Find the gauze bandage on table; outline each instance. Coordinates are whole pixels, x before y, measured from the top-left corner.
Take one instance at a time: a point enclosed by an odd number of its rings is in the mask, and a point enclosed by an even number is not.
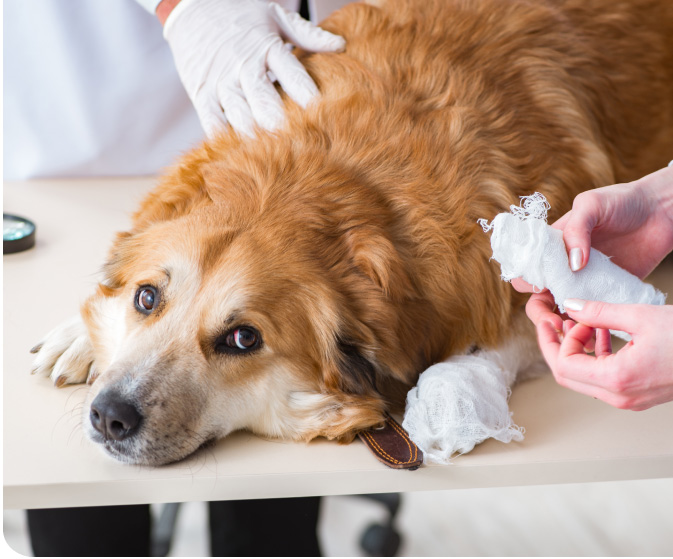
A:
[[[455,356],[432,366],[422,373],[417,384],[408,394],[403,426],[413,441],[423,452],[425,462],[448,464],[452,456],[469,452],[478,444],[491,437],[504,443],[523,440],[523,430],[514,424],[507,404],[511,386],[517,371],[501,363],[496,352],[480,351],[473,354]]]
[[[546,288],[552,293],[561,313],[565,312],[563,302],[570,298],[599,301],[618,304],[664,304],[666,296],[662,293],[612,262],[608,256],[592,248],[587,265],[582,270],[574,272],[570,269],[562,232],[547,225],[546,220],[549,205],[542,194],[536,192],[533,196],[522,197],[521,207],[511,206],[511,213],[499,213],[490,224],[484,219],[478,220],[485,232],[492,231],[491,244],[494,259],[500,263],[502,279],[508,281],[520,277],[540,290]],[[630,341],[630,336],[624,332],[611,331],[616,335]]]

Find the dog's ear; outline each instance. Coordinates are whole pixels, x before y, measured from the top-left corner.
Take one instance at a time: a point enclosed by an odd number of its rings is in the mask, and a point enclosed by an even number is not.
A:
[[[201,169],[187,169],[183,166],[177,169],[174,173],[163,178],[158,186],[146,196],[141,203],[140,207],[134,214],[132,218],[134,230],[139,231],[145,229],[154,223],[170,220],[186,214],[196,206],[206,204],[212,201],[206,188]]]
[[[319,392],[309,397],[304,396],[294,407],[306,414],[305,420],[314,426],[307,438],[322,436],[342,442],[350,442],[358,432],[383,423],[387,406],[386,401],[376,388],[376,365],[372,357],[349,336],[336,338],[329,359],[323,366],[322,388]],[[310,420],[311,417],[319,417],[319,420]]]
[[[134,241],[134,232],[119,232],[116,235],[108,254],[102,269],[103,279],[99,284],[99,288],[105,296],[113,295],[116,290],[125,285],[127,280],[124,271],[128,269],[132,256]]]
[[[350,256],[354,265],[358,269],[381,289],[386,296],[395,301],[413,297],[414,287],[404,262],[404,258],[400,248],[396,248],[391,240],[380,227],[369,225],[360,225],[346,230],[343,237],[347,245]]]
[[[339,338],[337,341],[336,368],[336,373],[335,378],[328,380],[328,383],[335,385],[340,390],[348,394],[363,395],[377,393],[376,382],[376,368],[372,359],[366,357],[363,350],[358,347],[354,342]]]

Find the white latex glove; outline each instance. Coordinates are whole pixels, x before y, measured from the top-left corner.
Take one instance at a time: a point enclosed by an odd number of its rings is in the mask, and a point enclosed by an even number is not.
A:
[[[344,39],[321,29],[294,13],[289,12],[274,2],[263,0],[181,0],[169,15],[164,25],[164,36],[170,45],[181,81],[194,105],[205,132],[211,138],[228,122],[239,132],[252,137],[255,123],[268,130],[277,129],[284,120],[283,103],[266,72],[271,71],[290,98],[304,108],[318,93],[317,87],[303,66],[289,50],[284,39],[310,52],[326,52],[343,50],[345,43]]]

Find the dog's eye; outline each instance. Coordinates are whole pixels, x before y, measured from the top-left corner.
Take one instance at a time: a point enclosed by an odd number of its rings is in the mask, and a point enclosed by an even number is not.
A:
[[[232,347],[236,347],[243,350],[248,350],[256,346],[258,342],[258,337],[255,331],[249,328],[239,328],[232,332],[228,338],[228,342]]]
[[[218,352],[235,354],[248,352],[258,348],[261,344],[261,337],[255,329],[250,327],[239,327],[220,337],[216,343],[216,348]]]
[[[136,309],[145,314],[148,314],[154,310],[158,302],[158,295],[156,289],[150,286],[143,286],[137,290],[135,298],[135,305]]]

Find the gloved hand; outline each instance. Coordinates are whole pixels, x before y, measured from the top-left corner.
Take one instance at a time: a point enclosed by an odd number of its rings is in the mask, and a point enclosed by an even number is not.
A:
[[[271,70],[288,96],[303,108],[319,93],[317,87],[302,65],[288,49],[284,39],[310,52],[327,52],[343,50],[345,39],[318,28],[295,13],[289,12],[274,2],[263,0],[181,0],[172,11],[165,22],[164,35],[171,48],[179,75],[207,135],[212,138],[228,121],[239,133],[253,136],[255,123],[266,129],[272,130],[280,126],[285,118],[282,100],[266,73]]]

